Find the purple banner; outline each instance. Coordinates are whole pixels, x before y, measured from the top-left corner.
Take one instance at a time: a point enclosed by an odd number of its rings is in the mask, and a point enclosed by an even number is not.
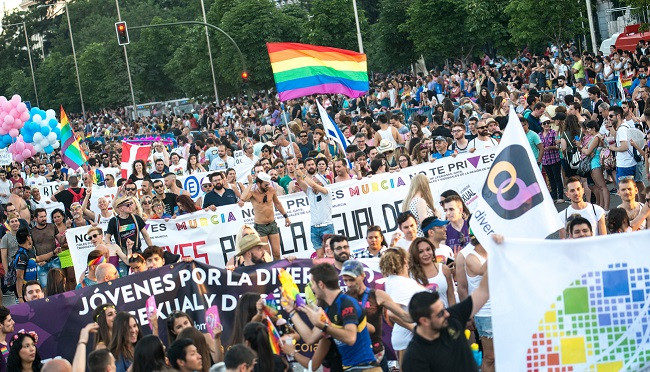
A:
[[[127,311],[134,314],[140,325],[143,334],[151,334],[146,315],[146,299],[153,295],[158,306],[160,337],[166,342],[166,322],[169,315],[177,310],[188,313],[193,320],[196,328],[205,333],[205,312],[211,305],[218,305],[224,329],[221,338],[225,345],[230,339],[231,329],[227,326],[234,323],[234,316],[239,297],[246,292],[265,294],[273,293],[279,300],[278,270],[283,267],[290,273],[301,291],[309,281],[309,270],[313,265],[313,261],[304,259],[290,263],[285,260],[239,269],[233,272],[196,262],[171,265],[78,290],[48,297],[41,300],[10,306],[11,314],[16,323],[14,328],[37,332],[39,336],[38,349],[43,359],[59,356],[72,361],[75,349],[69,345],[76,345],[81,328],[93,321],[92,314],[95,308],[104,303],[113,303],[119,311]],[[372,275],[368,275],[368,281],[373,282],[382,275],[367,269]],[[298,350],[309,352],[313,349],[306,345]],[[390,331],[386,340],[390,343]],[[384,327],[384,335],[389,331]],[[89,350],[95,346],[89,344]]]

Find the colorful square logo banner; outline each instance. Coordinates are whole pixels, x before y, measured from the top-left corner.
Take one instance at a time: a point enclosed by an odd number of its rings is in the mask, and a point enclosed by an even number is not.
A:
[[[638,232],[572,240],[540,240],[508,239],[501,245],[493,247],[491,240],[486,244],[490,246],[489,280],[496,363],[496,371],[638,371],[650,369],[650,257],[646,251],[650,237],[650,231]]]

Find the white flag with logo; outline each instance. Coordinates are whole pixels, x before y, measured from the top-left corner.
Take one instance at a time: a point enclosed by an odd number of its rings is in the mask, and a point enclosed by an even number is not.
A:
[[[344,150],[347,149],[348,142],[342,132],[338,127],[332,120],[325,109],[318,100],[316,100],[319,113],[321,117],[321,121],[323,122],[324,129],[326,136],[332,139],[338,143]]]
[[[511,237],[544,238],[561,228],[562,224],[547,187],[519,119],[511,105],[508,123],[502,137],[496,157],[489,171],[480,195],[476,209],[472,215],[470,222],[470,226],[477,239],[482,242],[486,241],[489,235],[495,233]]]

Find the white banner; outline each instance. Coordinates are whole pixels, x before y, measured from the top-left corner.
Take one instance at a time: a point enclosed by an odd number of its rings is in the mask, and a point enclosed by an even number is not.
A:
[[[358,250],[368,246],[365,239],[367,226],[379,225],[386,234],[397,230],[396,220],[401,210],[401,204],[408,191],[411,178],[420,172],[430,178],[432,194],[437,205],[441,192],[451,189],[461,193],[471,211],[475,207],[479,188],[483,185],[485,176],[495,156],[496,149],[487,149],[471,154],[465,154],[411,167],[400,172],[382,174],[358,181],[353,180],[328,186],[332,197],[332,211],[335,233],[347,236],[352,250]],[[235,236],[244,223],[253,225],[254,217],[251,203],[246,203],[243,208],[236,205],[221,206],[216,212],[201,211],[169,220],[148,220],[146,228],[154,244],[162,246],[173,253],[191,257],[214,266],[223,267],[235,251]],[[276,220],[280,229],[282,255],[295,255],[299,258],[309,258],[313,252],[310,236],[310,215],[307,197],[303,192],[279,197],[293,224],[285,228],[283,216],[276,212]],[[111,189],[100,188],[93,191],[92,205],[96,205],[96,199],[101,195],[111,198]],[[77,248],[73,246],[89,239],[78,236],[68,240],[72,252]],[[80,261],[85,266],[80,270],[85,270],[86,251]]]
[[[255,164],[252,160],[246,157],[243,150],[238,150],[233,153],[234,161],[235,159],[235,164],[234,168],[236,172],[237,176],[237,181],[246,184],[248,183],[248,175],[250,175],[253,168]]]
[[[508,239],[501,245],[492,247],[491,238],[487,242],[490,257],[488,265],[496,364],[497,371],[548,371],[553,370],[572,371],[641,371],[650,369],[650,304],[648,300],[650,291],[650,257],[647,253],[650,231],[644,231],[570,240],[538,240]]]
[[[68,185],[68,181],[55,181],[51,182],[48,182],[44,184],[34,186],[39,189],[42,198],[49,200],[53,194],[57,192],[59,187],[64,187],[64,188]]]
[[[478,201],[476,209],[470,218],[470,227],[480,242],[485,242],[491,234],[495,233],[512,237],[544,238],[555,232],[563,226],[529,143],[525,132],[512,106],[510,108],[508,125],[504,131],[494,162],[477,194],[482,196]]]
[[[0,150],[0,166],[3,166],[10,165],[12,161],[12,154],[7,151],[9,150],[4,149],[2,150]]]

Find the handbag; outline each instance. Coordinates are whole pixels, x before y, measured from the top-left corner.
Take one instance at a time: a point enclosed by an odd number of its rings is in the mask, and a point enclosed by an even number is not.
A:
[[[582,158],[579,163],[577,169],[577,174],[582,177],[585,177],[590,173],[591,169],[591,161],[593,157],[594,156],[587,156],[583,158]]]
[[[578,169],[580,163],[582,159],[577,147],[571,141],[568,137],[565,131],[564,134],[568,146],[567,153],[567,160],[568,164],[571,169]]]

